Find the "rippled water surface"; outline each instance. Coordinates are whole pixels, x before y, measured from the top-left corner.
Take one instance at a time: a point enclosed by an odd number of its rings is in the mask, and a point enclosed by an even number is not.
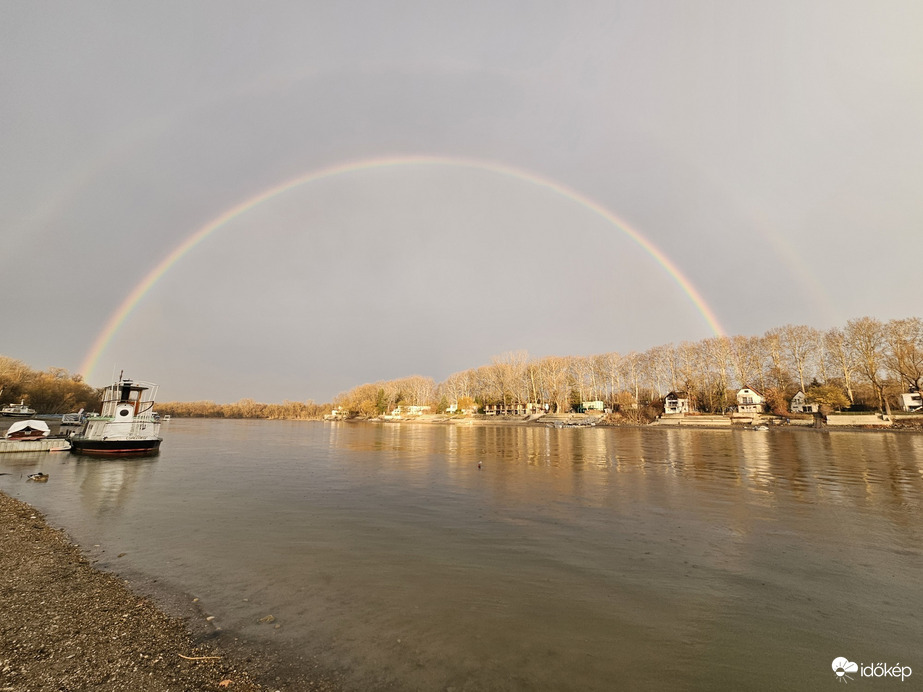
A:
[[[0,455],[0,489],[37,506],[84,545],[100,544],[101,564],[143,572],[196,596],[222,630],[274,647],[306,668],[316,662],[345,671],[350,689],[444,690],[813,689],[837,683],[830,662],[840,655],[858,663],[901,662],[923,681],[923,511],[923,434],[849,432],[509,427],[175,420],[165,426],[162,453],[152,459],[100,460],[64,454]],[[24,476],[39,469],[51,475],[48,484],[27,484]]]

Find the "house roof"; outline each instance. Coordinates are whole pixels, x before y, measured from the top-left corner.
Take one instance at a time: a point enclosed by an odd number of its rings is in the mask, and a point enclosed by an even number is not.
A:
[[[671,398],[676,399],[688,399],[689,397],[688,393],[684,391],[675,392],[677,391],[671,391],[663,398],[667,399]]]
[[[760,391],[748,385],[745,385],[738,393],[742,392],[744,389],[748,389],[754,393],[760,396],[764,396]]]

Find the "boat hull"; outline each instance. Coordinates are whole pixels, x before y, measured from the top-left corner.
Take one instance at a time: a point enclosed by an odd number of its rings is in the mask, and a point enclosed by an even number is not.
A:
[[[162,439],[158,438],[151,439],[107,440],[74,437],[70,439],[72,453],[103,456],[112,455],[137,455],[152,454],[158,452]]]

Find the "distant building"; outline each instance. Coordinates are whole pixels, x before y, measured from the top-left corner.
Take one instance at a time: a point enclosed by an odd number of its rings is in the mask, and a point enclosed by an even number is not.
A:
[[[392,411],[390,415],[395,416],[418,416],[429,412],[432,407],[428,406],[398,406]]]
[[[806,396],[803,391],[799,391],[792,399],[790,403],[790,411],[794,413],[816,413],[820,410],[818,404],[806,402]]]
[[[578,412],[582,413],[593,412],[604,412],[605,408],[604,402],[596,400],[594,401],[587,401],[581,402],[578,408]]]
[[[664,414],[671,414],[686,413],[690,412],[689,399],[688,393],[683,391],[678,392],[672,391],[664,397]]]
[[[901,407],[904,412],[919,412],[923,411],[923,395],[918,391],[916,392],[907,392],[901,394]]]
[[[765,409],[765,397],[756,390],[749,387],[743,387],[737,394],[737,404],[739,413],[762,413]]]
[[[526,403],[492,404],[483,406],[485,415],[512,415],[516,416],[531,415],[545,412],[541,405],[531,402]]]
[[[451,414],[455,414],[460,412],[465,415],[471,415],[476,413],[477,409],[476,405],[467,408],[463,408],[459,409],[457,400],[445,409],[445,413]]]

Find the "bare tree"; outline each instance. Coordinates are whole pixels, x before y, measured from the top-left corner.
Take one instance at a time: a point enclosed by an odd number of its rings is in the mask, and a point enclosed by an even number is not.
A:
[[[621,363],[627,384],[631,387],[633,398],[633,402],[639,411],[641,405],[640,398],[641,366],[638,352],[631,352],[622,358]]]
[[[893,319],[885,325],[885,338],[887,345],[885,356],[886,367],[890,370],[901,384],[902,389],[906,389],[918,387],[923,376],[923,322],[920,318]]]
[[[846,333],[838,328],[833,328],[824,333],[822,337],[825,349],[825,354],[834,370],[843,377],[843,383],[851,405],[855,400],[852,384],[853,376],[855,370]]]
[[[715,410],[723,412],[728,407],[727,392],[730,385],[731,366],[731,342],[726,336],[707,339],[705,345],[708,359],[714,367],[715,375],[714,385],[717,405]]]
[[[770,364],[769,373],[773,387],[779,392],[783,392],[786,388],[790,379],[786,368],[783,345],[782,328],[774,328],[767,331],[762,340]]]
[[[877,319],[869,317],[864,317],[848,321],[845,331],[848,346],[856,369],[872,386],[877,396],[880,410],[884,410],[884,381],[882,371],[886,345],[884,325]]]
[[[808,369],[817,356],[821,339],[818,329],[803,325],[787,325],[779,329],[782,346],[785,350],[788,361],[792,368],[797,374],[801,391],[806,392],[805,376]]]
[[[541,359],[538,364],[545,393],[546,400],[555,405],[555,412],[562,413],[569,409],[570,379],[570,366],[568,357],[549,356]]]

